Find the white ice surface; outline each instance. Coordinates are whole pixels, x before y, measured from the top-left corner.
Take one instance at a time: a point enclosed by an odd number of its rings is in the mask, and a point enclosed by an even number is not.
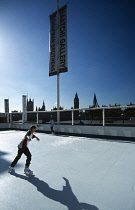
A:
[[[26,133],[23,131],[1,131],[0,134],[0,210],[67,210],[65,209],[74,210],[135,210],[135,143],[129,143],[110,141],[105,141],[98,139],[94,139],[78,137],[64,136],[58,136],[39,133],[35,134],[41,139],[39,142],[34,139],[30,142],[29,147],[32,154],[32,160],[30,168],[34,171],[35,177],[26,177],[23,172],[26,157],[23,155],[15,168],[17,174],[13,175],[7,174],[8,167],[15,157],[17,153],[17,145]],[[68,180],[66,181],[61,177],[64,177]]]

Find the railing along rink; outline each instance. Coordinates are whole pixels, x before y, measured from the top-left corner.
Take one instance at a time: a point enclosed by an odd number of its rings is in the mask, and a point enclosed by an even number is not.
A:
[[[74,125],[75,125],[75,113],[77,112],[79,113],[78,120],[82,121],[81,116],[83,114],[89,116],[89,120],[90,120],[90,116],[93,111],[97,111],[97,110],[101,111],[100,124],[100,125],[105,126],[106,126],[107,123],[106,122],[107,118],[111,118],[110,119],[113,117],[107,117],[106,114],[108,110],[115,110],[119,109],[121,112],[121,116],[119,117],[119,121],[122,120],[124,125],[124,119],[128,118],[128,122],[129,121],[127,124],[132,125],[132,123],[128,123],[130,122],[130,120],[129,118],[135,118],[135,117],[135,116],[130,117],[125,117],[123,113],[125,109],[135,109],[135,105],[130,105],[132,106],[121,106],[105,107],[87,108],[70,109],[60,110],[42,111],[36,111],[18,112],[14,112],[6,113],[7,121],[8,122],[12,123],[13,122],[12,117],[13,119],[13,115],[15,115],[19,114],[23,116],[24,114],[35,114],[36,118],[36,122],[33,122],[37,124],[37,125],[40,124],[39,121],[39,115],[46,113],[47,114],[51,116],[54,113],[61,112],[59,113],[69,112],[71,119],[71,124]],[[23,117],[22,116],[22,120],[20,120],[20,123],[24,123],[29,121],[23,121]],[[135,119],[133,121],[134,125],[135,123]],[[94,123],[90,123],[91,126]],[[94,120],[92,119],[91,121],[93,122]],[[62,120],[59,122],[62,123]],[[118,125],[119,125],[118,121],[117,124]],[[109,123],[112,124],[114,123]],[[16,122],[18,122],[17,120]],[[85,119],[84,120],[85,122]],[[49,124],[49,121],[48,122]],[[66,121],[65,122],[66,124]]]

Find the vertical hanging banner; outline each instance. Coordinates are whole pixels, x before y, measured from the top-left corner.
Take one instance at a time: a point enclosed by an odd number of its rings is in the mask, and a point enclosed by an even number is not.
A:
[[[49,72],[49,76],[57,75],[59,73],[66,72],[68,71],[67,52],[67,5],[66,5],[62,7],[57,11],[50,15],[50,53]]]
[[[22,118],[22,122],[28,121],[27,120],[27,96],[26,95],[22,95],[22,113],[23,111]]]
[[[49,48],[50,54],[49,71],[49,76],[52,76],[57,74],[57,48],[56,50],[57,46],[57,12],[55,12],[51,15],[50,16],[50,44]]]
[[[68,65],[67,58],[67,5],[63,6],[63,7],[59,9],[59,19],[58,24],[59,22],[58,30],[59,28],[58,47],[59,56],[58,61],[58,69],[59,73],[66,72],[68,71],[68,68],[67,63]]]

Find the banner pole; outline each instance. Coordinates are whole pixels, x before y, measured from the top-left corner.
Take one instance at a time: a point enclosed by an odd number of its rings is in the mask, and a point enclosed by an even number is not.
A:
[[[58,0],[57,1],[57,124],[60,124],[60,112],[58,111],[60,108],[60,81],[59,66],[59,5],[60,1]]]

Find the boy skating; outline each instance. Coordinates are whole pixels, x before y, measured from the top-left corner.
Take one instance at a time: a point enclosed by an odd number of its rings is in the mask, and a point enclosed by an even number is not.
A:
[[[28,130],[26,134],[20,143],[19,142],[18,149],[18,153],[14,160],[11,164],[9,168],[9,172],[8,170],[9,173],[14,173],[15,171],[14,167],[17,163],[20,158],[21,158],[22,154],[25,154],[27,156],[24,172],[25,174],[29,174],[32,175],[33,173],[34,172],[30,170],[29,167],[31,160],[31,154],[27,146],[28,146],[28,143],[34,138],[35,138],[39,141],[40,139],[33,134],[36,130],[36,126],[32,126],[31,125],[30,130]]]

